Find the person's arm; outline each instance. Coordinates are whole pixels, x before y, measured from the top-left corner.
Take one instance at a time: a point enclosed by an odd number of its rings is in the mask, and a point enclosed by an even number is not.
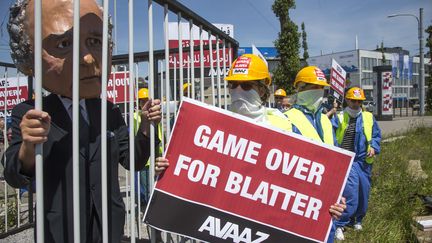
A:
[[[36,145],[31,146],[32,142],[34,144],[45,142],[50,125],[50,117],[44,112],[35,111],[31,105],[23,103],[13,109],[11,118],[12,122],[10,127],[12,131],[12,139],[2,159],[2,163],[4,166],[4,175],[8,184],[16,188],[24,187],[29,184],[34,175],[35,162],[34,157],[35,153],[34,146]],[[37,124],[41,125],[39,129]],[[39,117],[36,119],[33,117]]]
[[[153,101],[148,101],[144,106],[141,112],[141,122],[135,136],[135,170],[137,171],[143,169],[150,156],[150,125],[153,121],[157,125],[160,121],[161,117],[160,106],[160,100],[155,100]],[[129,169],[129,132],[126,126],[119,110],[113,107],[116,111],[114,112],[115,116],[114,120],[118,121],[117,124],[115,133],[117,138],[120,154],[119,162],[121,163],[124,168]],[[159,141],[156,136],[155,150],[157,148]],[[157,128],[155,132],[157,133]]]
[[[342,214],[346,208],[346,199],[343,197],[342,196],[340,203],[336,203],[330,206],[329,212],[332,217],[333,218],[337,220],[338,219],[342,216]]]
[[[380,153],[380,149],[381,133],[380,129],[374,117],[373,119],[372,136],[371,143],[370,141],[371,148],[368,152],[367,156],[370,157]]]
[[[43,143],[47,141],[50,127],[51,119],[48,113],[32,109],[27,112],[22,118],[20,125],[20,129],[22,138],[22,142],[18,154],[18,158],[22,164],[21,172],[26,175],[33,176],[35,168],[35,146]]]

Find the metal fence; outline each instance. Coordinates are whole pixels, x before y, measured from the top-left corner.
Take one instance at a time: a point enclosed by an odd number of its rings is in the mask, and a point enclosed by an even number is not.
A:
[[[171,132],[171,125],[177,113],[177,106],[184,95],[226,109],[229,103],[227,87],[224,78],[229,67],[237,52],[238,42],[179,2],[172,0],[149,0],[143,10],[141,1],[136,6],[133,0],[128,1],[127,19],[118,19],[118,4],[116,0],[103,0],[102,4],[104,11],[103,19],[102,66],[102,73],[108,74],[109,55],[108,46],[109,13],[114,16],[114,43],[121,36],[128,36],[127,41],[128,53],[119,55],[118,45],[114,47],[112,61],[111,76],[102,75],[101,143],[102,211],[102,234],[103,242],[108,242],[108,232],[107,170],[107,110],[107,100],[110,99],[119,106],[129,127],[129,137],[130,171],[120,169],[119,179],[127,211],[126,218],[125,237],[132,242],[148,237],[154,242],[159,234],[154,231],[147,233],[141,219],[144,205],[140,193],[142,184],[146,187],[144,201],[148,199],[149,189],[154,187],[154,158],[160,154],[156,146],[156,126],[152,125],[150,131],[151,150],[149,167],[141,172],[147,174],[147,185],[140,182],[140,172],[134,172],[134,114],[138,108],[137,93],[140,87],[148,87],[150,99],[162,99],[161,144],[163,150]],[[5,227],[0,229],[0,239],[16,232],[33,226],[33,211],[36,206],[36,215],[43,215],[44,202],[42,197],[44,188],[43,175],[42,144],[36,147],[36,204],[32,201],[33,193],[30,188],[27,199],[23,202],[21,189],[11,189],[3,179],[4,192],[1,196],[3,210],[0,215]],[[78,109],[79,95],[79,79],[78,75],[79,65],[79,15],[74,14],[74,46],[73,109],[73,152],[74,238],[75,242],[80,242],[79,226],[80,222],[79,215],[80,210],[78,181],[79,177],[79,131]],[[35,80],[33,88],[32,78],[28,78],[28,99],[32,98],[33,89],[35,95],[35,108],[43,111],[42,98],[44,94],[41,83],[42,77],[41,0],[35,0]],[[170,28],[169,22],[170,18],[176,22],[178,31],[177,48],[170,48],[169,38]],[[38,216],[36,226],[38,242],[44,242],[44,225],[43,216]],[[123,79],[123,100],[116,100],[116,96],[108,97],[112,94],[118,94],[116,81]],[[137,23],[134,14],[144,12],[147,26],[143,27],[142,23]],[[3,64],[5,81],[12,76],[10,70],[14,65]],[[185,23],[189,25],[189,38],[184,38],[181,26]],[[137,43],[147,43],[146,50],[139,52],[133,47]],[[138,37],[133,33],[139,28],[148,30],[145,35]],[[122,21],[127,22],[127,31],[116,27]],[[205,67],[204,52],[209,52],[209,67]],[[11,220],[10,212],[12,208],[16,209],[16,220]],[[78,13],[80,1],[74,1],[74,12]],[[198,29],[199,39],[195,40],[192,33]],[[163,33],[158,35],[159,29],[163,29]],[[7,135],[6,126],[2,133]],[[167,235],[167,240],[175,237]],[[108,8],[114,5],[113,12]],[[4,114],[9,112],[4,107]],[[162,48],[154,47],[162,44]],[[113,82],[113,87],[107,87]],[[16,76],[21,76],[17,71]]]

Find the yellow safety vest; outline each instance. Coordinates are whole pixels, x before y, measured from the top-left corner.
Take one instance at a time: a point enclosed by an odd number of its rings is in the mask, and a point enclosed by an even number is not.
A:
[[[330,145],[334,145],[333,130],[331,122],[325,114],[321,114],[321,124],[323,132],[323,141],[321,138],[315,128],[307,118],[303,112],[295,108],[290,109],[283,114],[287,115],[292,124],[296,126],[300,131],[303,136],[307,137],[316,141],[323,142]]]
[[[368,144],[367,147],[367,151],[369,151],[371,147],[372,134],[373,124],[373,114],[369,112],[365,111],[362,111],[363,129],[364,134],[366,138]],[[347,127],[349,123],[349,116],[345,111],[343,114],[339,114],[338,116],[340,124],[336,132],[336,137],[338,141],[339,144],[342,144],[343,138],[345,134]],[[373,162],[373,158],[371,156],[370,158],[366,158],[366,162],[368,163],[372,163]]]
[[[134,133],[136,136],[137,132],[137,131],[141,122],[141,117],[138,112],[134,112]],[[162,140],[162,128],[160,123],[157,127],[158,131],[158,137],[161,142]],[[159,154],[162,155],[163,153],[162,147],[160,144],[159,149]],[[150,164],[150,159],[149,159],[146,164],[146,166],[147,168]]]
[[[273,112],[268,112],[266,115],[267,121],[273,126],[283,130],[291,132],[292,130],[292,125],[289,119],[281,117],[272,113]]]

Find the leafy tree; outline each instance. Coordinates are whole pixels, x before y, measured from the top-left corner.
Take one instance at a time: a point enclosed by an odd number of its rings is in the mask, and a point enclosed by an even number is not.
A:
[[[275,0],[272,6],[272,10],[279,19],[281,31],[278,34],[278,39],[274,41],[275,46],[279,53],[280,63],[274,72],[274,81],[277,86],[285,89],[289,93],[291,93],[293,89],[293,84],[296,75],[300,68],[300,64],[299,51],[300,45],[299,41],[300,35],[298,32],[298,26],[293,22],[291,20],[289,16],[289,10],[295,8],[295,0]]]
[[[428,86],[428,89],[426,93],[426,98],[427,110],[431,112],[432,110],[432,76],[429,76],[426,82]],[[431,59],[432,57],[432,25],[430,25],[425,31],[428,35],[428,37],[426,39],[426,45],[429,49],[429,54]]]
[[[308,51],[307,38],[307,34],[305,30],[305,25],[303,21],[301,25],[302,33],[302,39],[303,55],[303,59],[305,64],[308,65],[307,60],[309,57]]]

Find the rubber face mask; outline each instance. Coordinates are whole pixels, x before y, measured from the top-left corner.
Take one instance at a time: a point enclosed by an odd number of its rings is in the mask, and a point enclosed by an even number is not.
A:
[[[73,70],[73,0],[52,0],[50,1],[42,1],[42,14],[43,18],[42,29],[42,71],[43,87],[52,93],[72,98]],[[102,64],[102,12],[100,8],[94,0],[81,0],[80,5],[80,30],[79,37],[80,47],[79,64],[80,68],[79,75],[79,82],[80,98],[95,98],[99,97],[101,92]],[[27,7],[26,26],[30,39],[33,39],[34,33],[34,0],[30,0],[29,4]],[[108,56],[108,60],[112,59]]]
[[[347,112],[350,117],[355,118],[361,114],[362,109],[360,108],[359,108],[356,110],[353,109],[349,107],[347,107],[345,108],[345,112]]]
[[[323,99],[324,91],[323,89],[311,89],[313,90],[308,90],[300,92],[297,95],[296,103],[299,105],[303,106],[314,113],[315,113],[321,104]]]
[[[239,87],[230,90],[231,100],[231,111],[247,116],[251,118],[258,118],[264,114],[264,106],[262,106],[262,102],[260,97],[258,93],[253,89],[246,91]]]

